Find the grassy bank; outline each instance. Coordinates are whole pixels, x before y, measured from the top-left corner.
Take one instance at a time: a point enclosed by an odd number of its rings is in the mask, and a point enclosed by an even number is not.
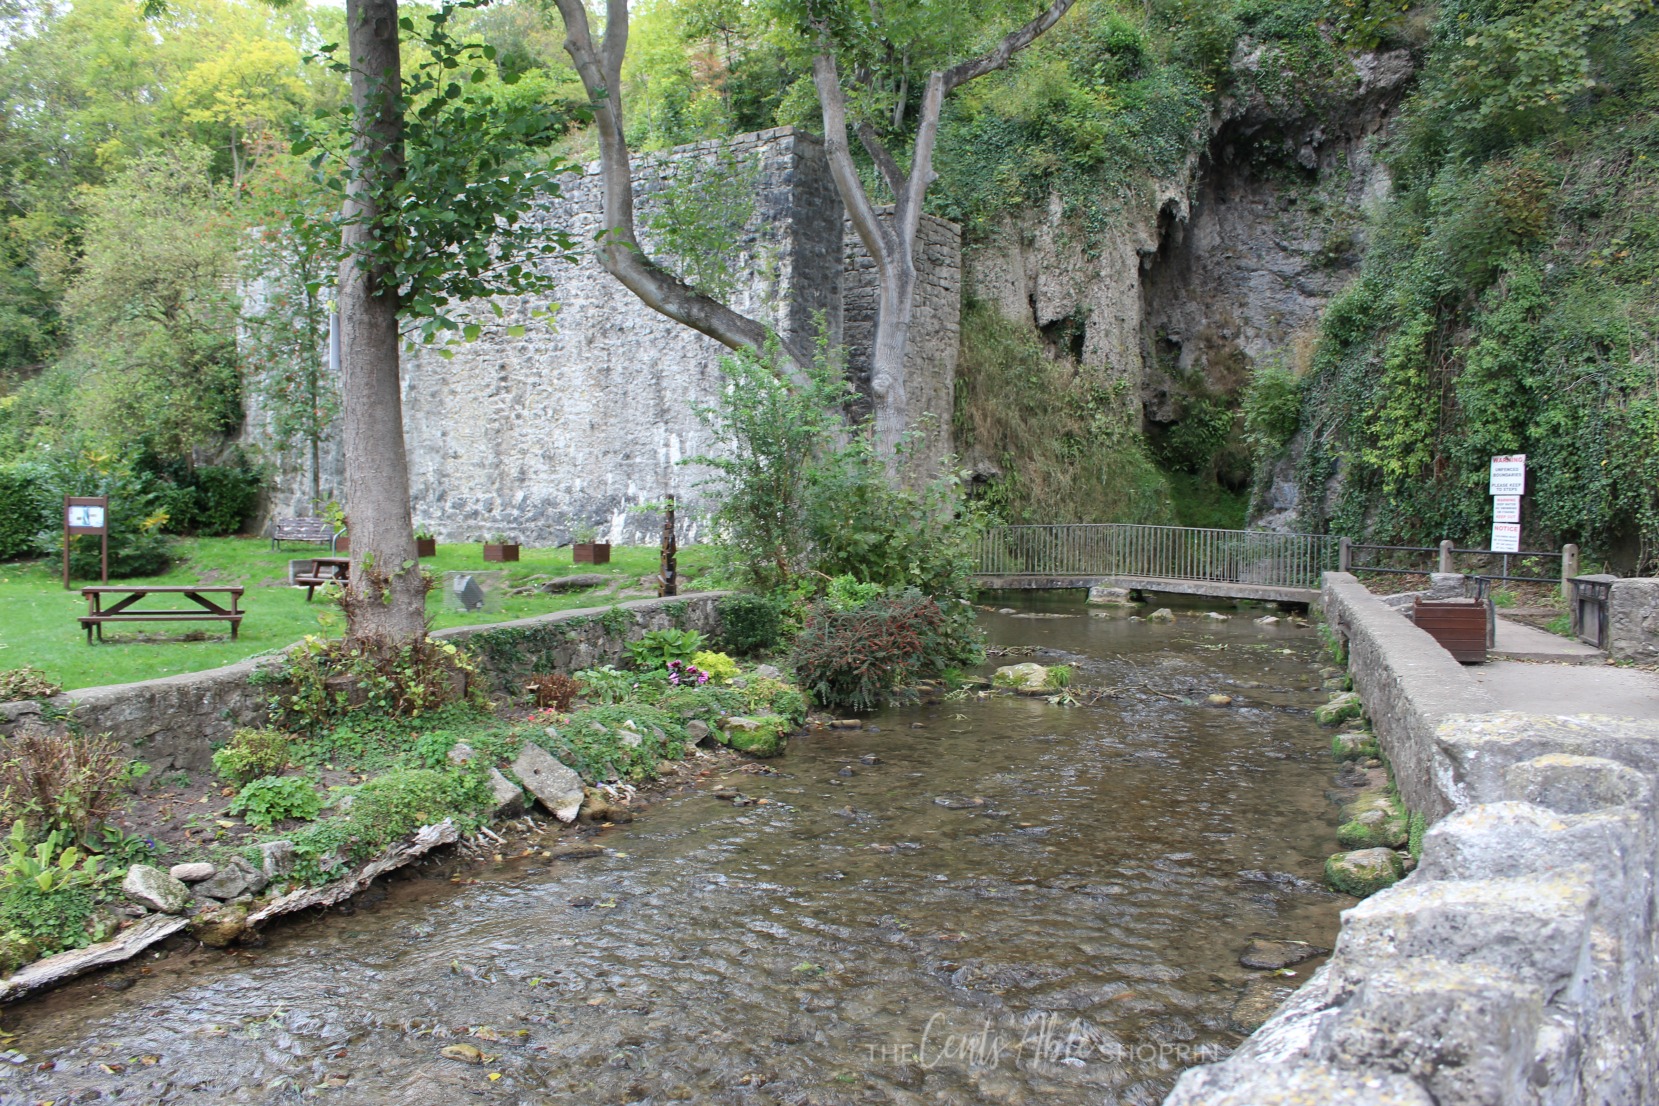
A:
[[[0,668],[34,666],[68,689],[141,680],[216,667],[287,646],[309,633],[337,637],[344,628],[339,611],[320,594],[308,604],[304,589],[288,587],[288,561],[315,555],[320,547],[294,546],[275,552],[265,538],[180,539],[170,569],[160,576],[111,583],[243,585],[242,608],[246,612],[237,641],[231,641],[225,623],[135,623],[106,629],[106,644],[89,646],[76,618],[87,610],[81,580],[65,591],[57,562],[33,561],[0,565]],[[597,571],[615,578],[616,584],[563,595],[504,596],[495,608],[475,613],[445,611],[438,591],[429,596],[429,613],[436,628],[522,618],[554,611],[607,604],[655,593],[637,588],[639,577],[657,572],[658,551],[653,547],[617,547],[611,565],[597,567],[573,565],[570,549],[523,549],[519,563],[504,566],[484,563],[478,543],[441,544],[435,557],[422,562],[432,572],[506,570],[508,584],[516,587],[535,575],[560,576]],[[707,564],[705,550],[693,546],[680,553],[682,581]]]

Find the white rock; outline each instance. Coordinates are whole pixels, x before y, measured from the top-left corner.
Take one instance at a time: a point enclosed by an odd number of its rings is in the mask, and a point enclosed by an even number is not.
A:
[[[580,775],[534,744],[526,743],[512,766],[513,772],[530,792],[561,822],[570,823],[578,816],[584,796],[583,785]]]
[[[195,862],[178,864],[171,867],[168,874],[173,878],[187,884],[201,882],[212,878],[218,870],[213,864],[205,862]]]

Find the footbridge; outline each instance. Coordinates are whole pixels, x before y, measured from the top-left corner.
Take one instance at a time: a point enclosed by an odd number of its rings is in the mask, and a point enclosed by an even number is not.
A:
[[[982,589],[1049,589],[1115,587],[1144,591],[1307,604],[1318,600],[1321,574],[1339,567],[1340,540],[1337,536],[1131,524],[1062,524],[991,527],[979,538],[975,582]]]

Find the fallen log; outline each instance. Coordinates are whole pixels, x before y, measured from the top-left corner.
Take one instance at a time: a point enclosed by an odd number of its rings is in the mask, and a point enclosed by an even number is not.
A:
[[[332,905],[350,898],[366,887],[378,876],[407,864],[440,845],[455,843],[459,836],[459,831],[450,818],[439,823],[423,827],[409,840],[392,846],[379,857],[341,880],[319,888],[300,888],[276,899],[247,917],[248,928],[254,928],[275,917],[315,907]]]
[[[100,967],[124,961],[185,927],[190,920],[183,916],[152,914],[129,927],[110,940],[79,949],[58,953],[25,966],[12,975],[0,981],[0,1002],[10,1001],[38,990],[53,986]]]

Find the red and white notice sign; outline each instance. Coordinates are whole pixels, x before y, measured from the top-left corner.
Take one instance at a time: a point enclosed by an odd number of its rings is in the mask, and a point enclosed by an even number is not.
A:
[[[1526,455],[1502,455],[1492,457],[1490,465],[1489,492],[1492,496],[1509,495],[1519,496],[1525,493]]]
[[[1494,496],[1493,511],[1493,522],[1498,523],[1519,523],[1521,519],[1521,497],[1517,495],[1500,495]]]
[[[1499,523],[1495,522],[1492,527],[1491,548],[1492,552],[1509,553],[1520,552],[1521,526],[1517,523]]]

